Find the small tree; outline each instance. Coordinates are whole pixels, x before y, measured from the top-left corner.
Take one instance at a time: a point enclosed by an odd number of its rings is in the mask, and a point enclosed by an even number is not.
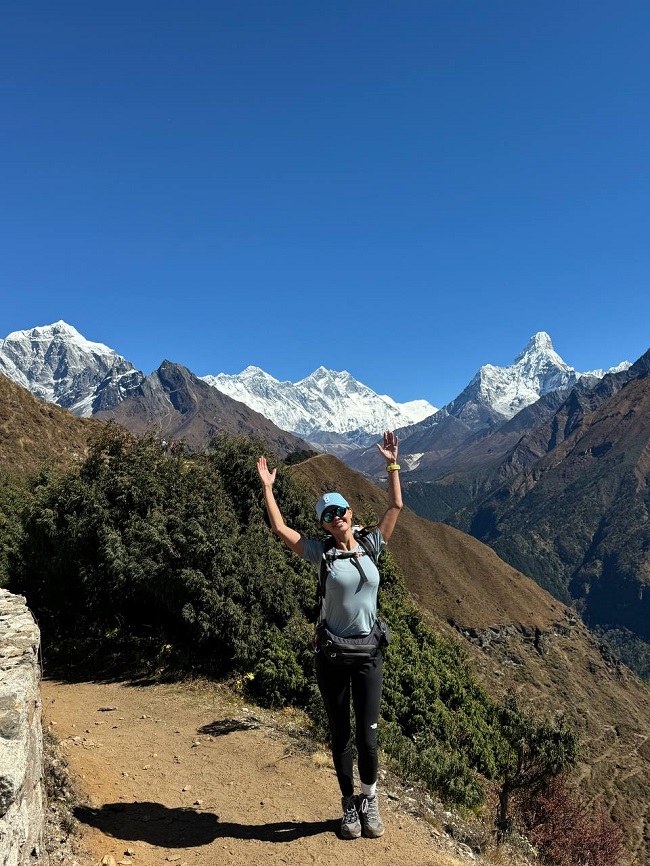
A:
[[[524,794],[520,806],[520,813],[528,839],[555,866],[573,866],[578,863],[590,866],[616,866],[624,855],[623,836],[621,830],[603,809],[589,807],[575,786],[570,785],[565,775],[561,774],[550,782],[547,790],[532,797]]]
[[[523,711],[514,695],[510,693],[498,710],[504,742],[498,758],[499,800],[496,822],[498,840],[502,839],[509,829],[511,824],[510,813],[511,796],[516,792],[524,790],[530,795],[544,791],[552,779],[564,770],[574,767],[578,759],[578,738],[561,717],[557,725],[545,720],[539,720]]]

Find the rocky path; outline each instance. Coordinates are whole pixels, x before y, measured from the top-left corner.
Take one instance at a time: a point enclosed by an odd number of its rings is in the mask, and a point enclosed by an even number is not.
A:
[[[398,802],[382,790],[380,797],[386,832],[382,839],[345,841],[337,836],[339,795],[329,755],[307,749],[301,739],[292,735],[292,715],[284,714],[273,725],[271,718],[237,703],[213,686],[163,686],[133,687],[123,684],[43,682],[44,723],[61,741],[71,768],[90,804],[77,810],[82,836],[84,866],[112,857],[121,866],[214,866],[218,864],[338,864],[344,860],[367,866],[402,864],[416,866],[460,866],[470,861],[456,858],[449,839],[425,821],[399,811]]]

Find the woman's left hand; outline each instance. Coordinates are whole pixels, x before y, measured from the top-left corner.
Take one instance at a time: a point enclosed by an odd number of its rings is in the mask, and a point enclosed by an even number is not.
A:
[[[397,463],[398,447],[398,438],[392,431],[388,430],[383,433],[383,448],[381,444],[377,443],[377,448],[388,463]]]

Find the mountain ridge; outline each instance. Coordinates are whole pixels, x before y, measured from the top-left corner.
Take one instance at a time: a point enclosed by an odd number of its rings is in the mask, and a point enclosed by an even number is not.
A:
[[[548,423],[524,437],[509,459],[526,449],[533,459],[521,461],[502,485],[454,515],[453,523],[492,545],[503,558],[526,571],[557,596],[576,603],[592,626],[625,627],[649,642],[650,528],[650,358],[650,350],[627,372],[627,381],[613,380],[602,383],[602,394],[573,392]]]
[[[283,429],[301,438],[307,437],[318,450],[347,451],[383,431],[426,416],[436,410],[426,400],[415,400],[400,404],[387,395],[379,395],[345,371],[335,372],[321,366],[310,375],[296,383],[278,381],[258,367],[248,366],[241,374],[198,377],[221,392],[254,410]],[[68,409],[74,414],[84,417],[115,409],[119,403],[138,391],[146,377],[130,362],[105,345],[87,340],[72,326],[61,320],[52,324],[12,333],[0,342],[0,371],[40,397]]]
[[[432,416],[397,431],[400,438],[400,456],[408,473],[405,478],[426,481],[434,479],[439,462],[475,438],[487,435],[495,429],[510,421],[520,412],[552,394],[565,394],[581,380],[594,384],[602,371],[580,373],[563,361],[554,349],[550,336],[541,330],[531,337],[512,365],[501,367],[490,364],[483,365],[459,395]],[[375,478],[382,471],[381,462],[372,451],[365,452],[357,451],[344,458],[353,468]],[[627,369],[631,364],[625,360],[612,370]]]
[[[308,376],[294,383],[287,381],[281,382],[258,367],[249,366],[239,374],[223,374],[203,376],[203,380],[232,397],[239,400],[272,420],[280,427],[320,445],[325,445],[334,442],[356,445],[364,444],[383,430],[400,426],[434,413],[437,409],[422,399],[399,404],[387,395],[379,395],[357,380],[347,371],[333,371],[321,366]]]
[[[469,435],[443,453],[428,452],[418,456],[417,464],[409,474],[404,498],[418,513],[435,520],[446,520],[453,511],[487,495],[494,489],[550,451],[576,426],[580,419],[618,391],[629,381],[644,373],[650,366],[650,360],[643,355],[632,366],[607,374],[599,380],[582,377],[568,393],[564,390],[551,392],[518,413],[514,417],[493,429]],[[404,461],[408,467],[411,459],[407,456]]]
[[[297,452],[310,450],[306,442],[279,428],[266,418],[248,407],[213,388],[181,365],[165,360],[154,373],[146,377],[132,394],[112,409],[97,412],[93,417],[103,420],[114,420],[136,435],[152,433],[165,442],[181,440],[189,447],[196,450],[204,450],[212,437],[222,432],[237,435],[259,436],[277,453],[284,457]]]

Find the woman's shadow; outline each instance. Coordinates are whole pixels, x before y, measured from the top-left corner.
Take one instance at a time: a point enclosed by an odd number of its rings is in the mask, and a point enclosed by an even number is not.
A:
[[[80,822],[96,828],[109,836],[130,841],[140,841],[160,847],[173,848],[187,848],[207,845],[220,838],[251,839],[267,842],[288,842],[322,833],[337,833],[340,821],[334,820],[311,822],[288,821],[256,825],[221,822],[216,814],[183,807],[169,808],[156,802],[132,802],[128,803],[108,803],[97,809],[79,805],[74,811],[75,816]]]

